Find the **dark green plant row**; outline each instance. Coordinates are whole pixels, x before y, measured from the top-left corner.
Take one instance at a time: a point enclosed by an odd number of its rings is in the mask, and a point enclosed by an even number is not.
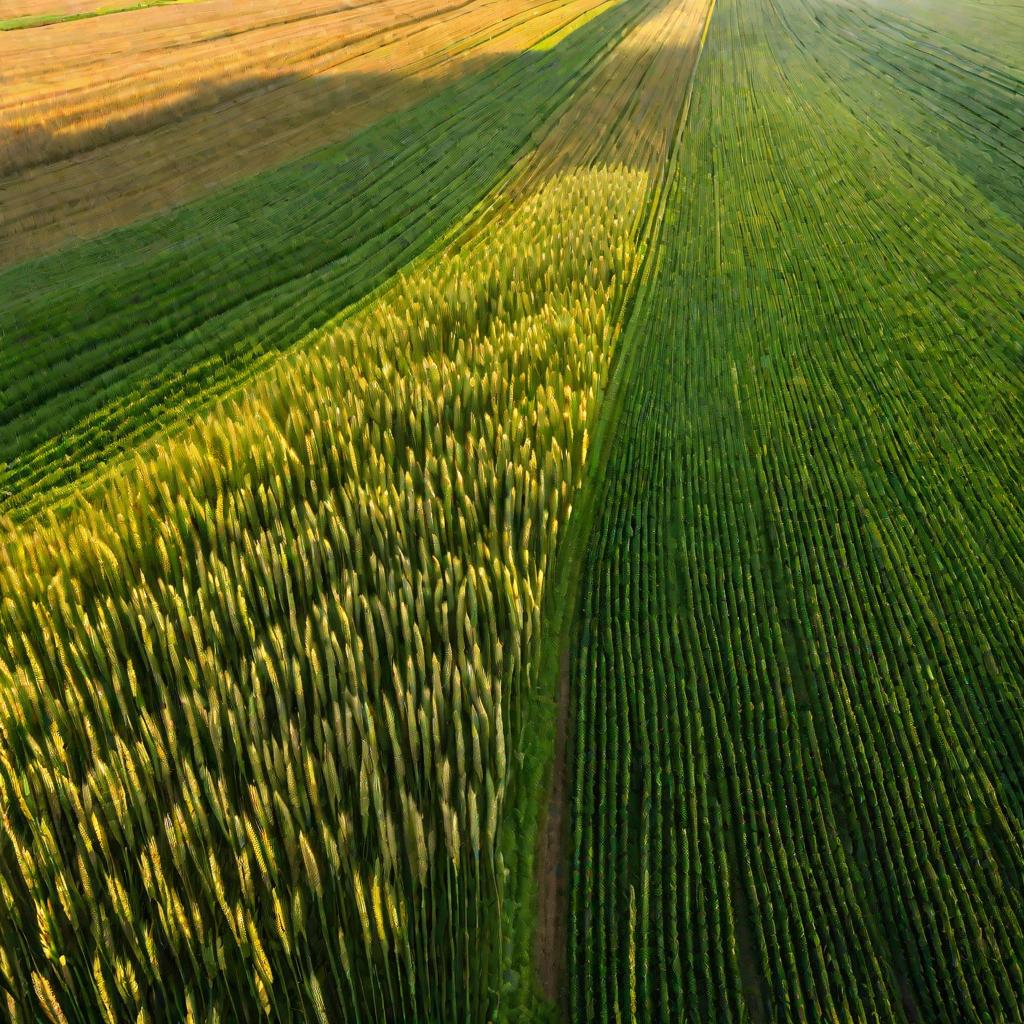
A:
[[[0,455],[0,511],[23,516],[77,485],[83,476],[172,427],[376,287],[469,212],[509,168],[540,127],[576,89],[631,24],[653,5],[652,0],[626,0],[585,24],[548,51],[517,54],[455,84],[419,106],[386,119],[347,143],[326,149],[153,220],[0,273]]]
[[[584,575],[573,671],[576,731],[570,938],[570,1002],[573,1021],[989,1022],[1018,1020],[1024,1001],[1024,667],[1024,270],[1024,229],[953,153],[986,144],[980,120],[949,117],[948,80],[931,52],[909,71],[922,93],[912,98],[893,68],[869,59],[835,26],[850,12],[815,0],[719,0],[696,81],[694,99],[661,238],[660,268],[638,300],[624,345],[630,372]]]
[[[821,5],[812,1],[813,15],[824,30],[839,35],[844,45],[838,60],[833,59],[828,72],[844,86],[844,93],[854,109],[873,105],[871,91],[863,88],[866,75],[890,78],[892,85],[881,126],[908,160],[913,161],[919,146],[934,148],[997,207],[1020,224],[1024,224],[1024,51],[1019,66],[997,64],[992,57],[894,12],[882,12],[873,4]],[[981,216],[978,227],[985,232],[990,221]]]

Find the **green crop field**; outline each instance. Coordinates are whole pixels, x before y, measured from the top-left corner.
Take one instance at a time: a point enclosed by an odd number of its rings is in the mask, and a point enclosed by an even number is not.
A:
[[[572,679],[576,706],[570,1001],[574,1020],[1012,1021],[1024,1005],[1024,744],[1024,436],[1024,220],[1021,216],[1024,100],[1012,69],[982,66],[975,50],[869,5],[717,0],[660,236],[661,259],[628,325],[629,380],[584,573]]]
[[[688,1022],[695,1024],[1013,1024],[1024,1012],[1024,4],[957,0],[438,0],[145,3],[121,7],[31,0],[1,7],[0,61],[16,69],[0,102],[0,568],[0,1021],[50,1024]],[[120,76],[133,121],[118,122],[110,76]],[[239,149],[239,168],[215,149],[218,123]],[[134,152],[139,177],[101,175]]]

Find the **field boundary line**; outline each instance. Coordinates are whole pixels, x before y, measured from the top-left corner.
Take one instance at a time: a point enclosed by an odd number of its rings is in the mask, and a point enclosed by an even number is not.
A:
[[[544,776],[544,783],[534,862],[538,904],[535,923],[545,914],[540,904],[545,870],[541,856],[555,857],[547,872],[570,869],[566,861],[571,816],[566,787],[569,748],[574,744],[575,700],[571,685],[571,666],[585,550],[593,529],[598,493],[603,490],[611,446],[624,406],[624,397],[633,365],[632,356],[640,323],[632,316],[648,295],[661,265],[660,245],[670,182],[676,171],[676,155],[688,120],[695,79],[715,8],[715,0],[710,1],[677,125],[661,179],[653,187],[647,215],[640,230],[642,266],[623,304],[622,328],[605,391],[602,396],[579,495],[567,528],[567,535],[558,554],[541,627],[542,654],[539,675],[529,708],[547,695],[554,696],[555,734]],[[541,992],[553,1007],[553,1021],[568,1021],[565,957],[567,953],[568,877],[566,873],[558,915],[564,950],[550,950],[539,946],[540,928],[534,930],[533,968],[535,985],[543,962],[562,967],[553,987]]]

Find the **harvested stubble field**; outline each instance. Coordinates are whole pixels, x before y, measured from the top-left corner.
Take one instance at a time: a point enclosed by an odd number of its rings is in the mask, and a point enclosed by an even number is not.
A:
[[[28,0],[0,8],[0,1019],[63,1024],[244,1021],[581,1022],[1010,1022],[1024,1019],[1024,405],[1024,49],[1024,8],[966,0],[254,0],[112,6]]]

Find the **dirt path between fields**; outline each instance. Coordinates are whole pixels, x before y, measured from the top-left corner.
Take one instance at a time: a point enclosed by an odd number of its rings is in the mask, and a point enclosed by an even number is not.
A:
[[[539,846],[537,865],[538,895],[538,914],[534,948],[534,962],[537,979],[543,994],[558,1006],[561,1018],[565,1020],[566,994],[564,983],[567,949],[568,895],[568,774],[567,741],[570,700],[570,645],[565,644],[560,654],[556,718],[555,746],[548,802]]]
[[[575,539],[565,560],[569,577],[564,594],[571,607],[561,609],[570,628],[562,631],[557,685],[555,746],[546,810],[536,852],[537,910],[533,948],[534,977],[542,995],[556,1004],[558,1021],[568,1021],[568,997],[567,968],[570,864],[570,832],[569,789],[571,773],[568,757],[570,712],[572,705],[571,678],[571,635],[586,543],[594,522],[595,495],[600,493],[608,454],[607,438],[613,435],[621,408],[625,361],[617,355],[589,456],[593,465],[574,514],[575,525],[569,532]],[[664,178],[653,194],[658,197],[640,234],[650,239],[651,250],[655,252],[670,189],[665,188],[688,117],[696,68],[710,25],[716,0],[705,0],[695,8],[700,17],[670,24],[680,33],[676,38],[685,53],[685,97],[670,136],[673,140],[661,157]],[[658,261],[647,259],[630,303],[643,291]],[[671,65],[681,60],[680,45],[654,50]],[[651,66],[662,72],[663,65],[653,60]],[[646,36],[640,35],[641,45],[651,45]],[[626,348],[626,340],[620,340],[619,351]],[[628,307],[622,321],[629,319]]]

